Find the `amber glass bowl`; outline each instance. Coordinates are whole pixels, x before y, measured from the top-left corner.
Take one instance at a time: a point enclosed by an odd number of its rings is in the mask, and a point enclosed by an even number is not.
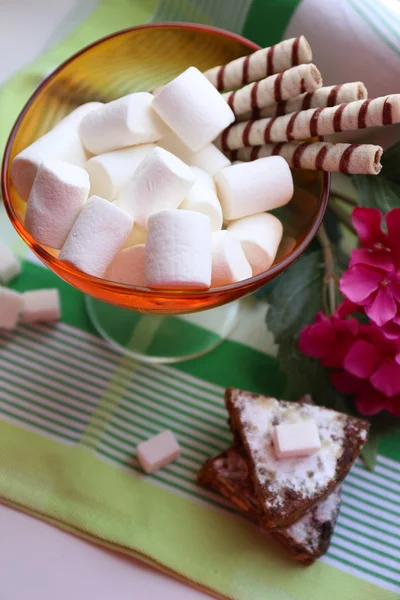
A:
[[[63,279],[85,293],[111,304],[141,312],[171,314],[188,313],[220,306],[253,292],[278,275],[300,256],[315,235],[325,213],[329,190],[329,178],[327,174],[302,171],[295,172],[295,192],[293,200],[277,213],[284,224],[284,238],[275,263],[270,270],[240,283],[199,292],[162,292],[117,284],[90,276],[59,260],[58,253],[37,243],[25,229],[24,220],[26,205],[19,196],[11,180],[11,162],[19,152],[53,127],[56,123],[79,105],[91,101],[106,102],[135,91],[149,91],[167,82],[192,64],[203,71],[215,65],[224,63],[258,49],[257,45],[237,35],[206,26],[187,24],[157,24],[138,27],[116,33],[89,46],[73,56],[46,78],[30,98],[13,127],[6,147],[2,169],[3,198],[10,220],[19,234],[41,261]]]

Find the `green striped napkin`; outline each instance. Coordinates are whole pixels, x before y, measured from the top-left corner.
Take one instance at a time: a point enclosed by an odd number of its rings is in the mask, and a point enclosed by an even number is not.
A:
[[[382,442],[377,467],[371,474],[358,462],[345,482],[342,508],[330,551],[310,569],[291,563],[281,549],[240,516],[219,496],[195,486],[195,475],[205,459],[229,446],[231,439],[222,398],[225,385],[278,395],[283,383],[273,358],[250,345],[249,340],[227,341],[207,356],[171,367],[142,365],[118,354],[96,335],[86,315],[83,295],[31,260],[0,210],[0,233],[24,259],[22,276],[12,285],[17,290],[57,286],[62,296],[63,321],[56,325],[20,325],[16,332],[0,333],[0,500],[87,539],[140,558],[216,594],[240,600],[313,600],[328,595],[346,600],[362,598],[373,600],[396,598],[400,589],[400,443],[391,437]],[[0,92],[2,116],[0,133],[2,140],[31,89],[32,75],[40,76],[83,45],[111,31],[153,19],[195,19],[227,26],[251,36],[249,19],[261,2],[236,2],[237,11],[226,11],[227,2],[195,1],[159,2],[112,0],[102,2],[86,22],[56,48],[49,51],[33,65],[10,80]],[[143,476],[133,455],[137,443],[166,428],[173,429],[182,447],[182,458],[154,475]],[[279,36],[285,29],[273,11]],[[259,314],[259,329],[263,328],[263,309]],[[282,2],[293,10],[294,2]]]

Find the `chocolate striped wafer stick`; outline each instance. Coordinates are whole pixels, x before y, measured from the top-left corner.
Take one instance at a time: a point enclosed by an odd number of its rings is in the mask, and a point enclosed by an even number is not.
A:
[[[223,97],[236,115],[240,115],[249,111],[260,109],[271,104],[289,99],[297,96],[303,92],[311,92],[322,86],[322,78],[320,73],[316,66],[312,64],[301,64],[256,82],[251,83],[241,89],[223,94]]]
[[[257,108],[242,114],[237,117],[237,121],[253,120],[263,118],[278,116],[312,108],[336,106],[338,104],[351,102],[368,98],[368,93],[365,85],[361,82],[352,82],[331,86],[325,86],[315,90],[304,93],[296,97],[271,104],[262,108]]]
[[[331,134],[336,132],[362,129],[368,127],[388,125],[400,122],[400,94],[393,94],[387,96],[341,104],[334,107],[323,107],[301,111],[282,116],[231,124],[214,142],[224,151],[237,149],[248,146],[257,146],[272,142],[283,142],[295,140],[302,140],[312,137]]]
[[[209,80],[219,91],[230,90],[240,87],[247,83],[259,80],[297,65],[310,62],[312,58],[312,52],[309,44],[304,36],[285,40],[273,46],[255,51],[254,53],[234,60],[224,65],[214,67],[204,72],[204,74]]]
[[[377,175],[382,167],[380,161],[383,150],[380,146],[369,144],[352,144],[340,143],[336,144],[320,142],[279,142],[281,143],[242,148],[231,153],[232,160],[250,161],[258,158],[279,155],[285,158],[291,168],[298,168],[331,172],[340,172],[354,174],[366,174]]]

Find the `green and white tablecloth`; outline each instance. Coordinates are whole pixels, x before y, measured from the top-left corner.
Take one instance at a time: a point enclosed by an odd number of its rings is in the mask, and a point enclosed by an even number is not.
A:
[[[384,600],[397,597],[400,590],[400,442],[392,437],[382,442],[376,471],[370,473],[358,462],[345,482],[342,509],[330,550],[316,565],[307,569],[292,563],[273,542],[268,540],[255,527],[234,513],[224,499],[195,485],[196,472],[205,459],[229,446],[231,439],[223,403],[223,388],[228,385],[279,395],[283,383],[271,354],[271,341],[263,323],[265,307],[252,299],[237,336],[205,357],[171,367],[141,365],[119,355],[95,334],[85,312],[83,295],[31,260],[0,210],[0,234],[24,260],[22,276],[11,286],[19,290],[43,287],[58,287],[62,298],[63,320],[57,325],[20,325],[15,333],[0,333],[0,500],[93,541],[143,559],[216,594],[240,600],[308,600],[324,598]],[[0,141],[2,145],[18,111],[41,76],[84,45],[112,31],[152,20],[192,20],[224,26],[266,45],[289,35],[305,33],[314,46],[315,32],[306,30],[304,11],[314,4],[311,0],[248,0],[240,1],[184,0],[148,1],[106,0],[66,39],[12,79],[0,91]],[[379,51],[387,56],[388,71],[399,72],[398,43],[393,50],[394,20],[367,17],[375,9],[371,1],[350,0],[335,3],[338,12],[368,27],[370,39],[377,40]],[[136,444],[165,428],[173,429],[183,449],[181,460],[153,475],[143,477],[133,456]],[[388,92],[382,73],[376,73],[382,93]],[[315,24],[323,10],[321,5],[308,22]]]

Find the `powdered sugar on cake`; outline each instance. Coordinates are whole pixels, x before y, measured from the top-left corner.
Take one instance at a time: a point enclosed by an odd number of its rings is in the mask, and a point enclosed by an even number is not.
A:
[[[301,498],[310,498],[316,494],[335,478],[337,464],[343,452],[347,416],[328,409],[312,405],[287,402],[261,396],[253,397],[250,402],[246,394],[235,394],[232,400],[239,413],[244,435],[255,466],[255,473],[260,485],[266,485],[271,493],[266,505],[270,508],[279,508],[284,502],[284,492],[288,489],[292,490]],[[272,439],[274,425],[288,423],[295,423],[311,420],[317,425],[322,447],[314,454],[306,457],[278,460],[275,455]]]
[[[315,507],[302,519],[296,523],[282,531],[286,537],[288,537],[296,544],[304,546],[305,550],[311,553],[316,552],[321,541],[322,530],[324,523],[329,523],[333,529],[339,511],[341,498],[341,487],[339,486],[327,499],[321,502]]]

